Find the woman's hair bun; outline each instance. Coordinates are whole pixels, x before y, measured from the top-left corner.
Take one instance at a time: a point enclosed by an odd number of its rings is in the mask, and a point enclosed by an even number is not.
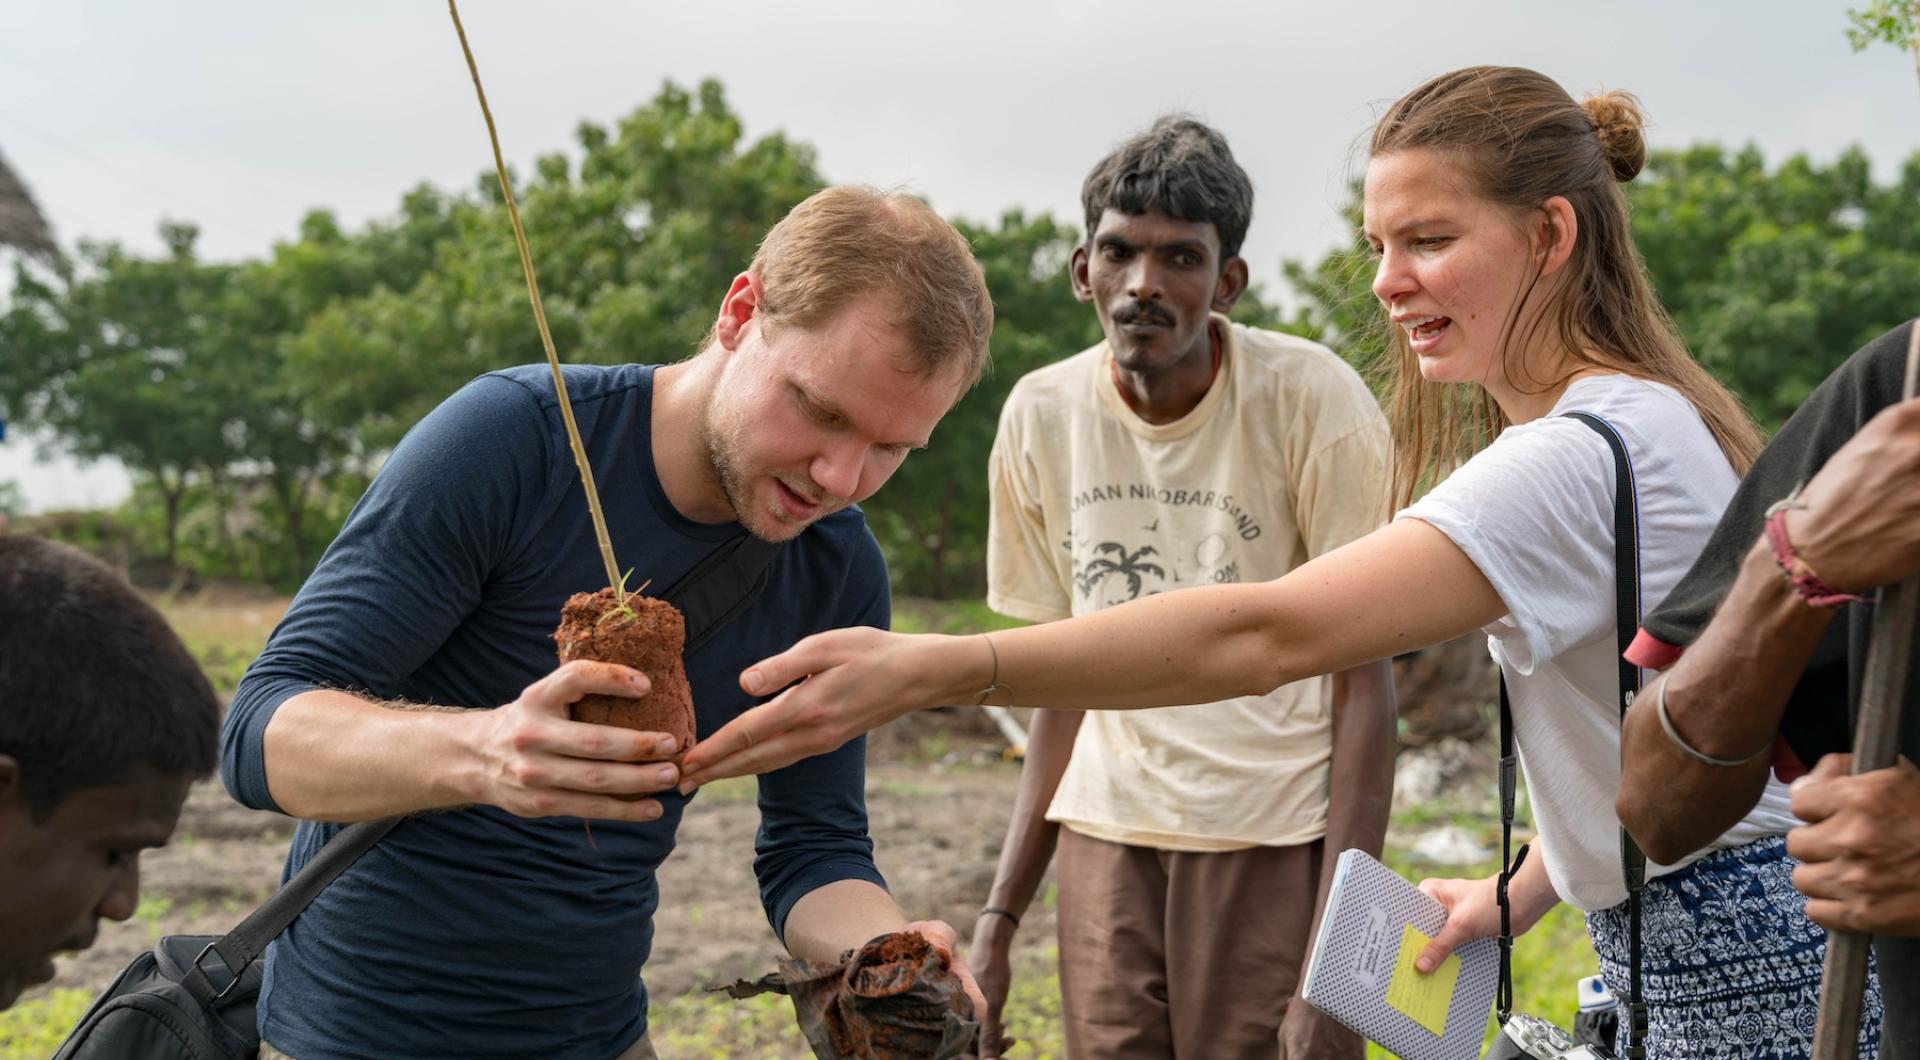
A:
[[[1615,90],[1584,98],[1581,105],[1593,125],[1600,145],[1616,180],[1623,183],[1630,181],[1642,170],[1646,156],[1644,133],[1645,121],[1638,98],[1628,92]]]

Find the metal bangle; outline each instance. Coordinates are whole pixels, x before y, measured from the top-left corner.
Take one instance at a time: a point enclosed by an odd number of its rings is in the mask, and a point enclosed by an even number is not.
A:
[[[1659,688],[1656,694],[1656,712],[1661,726],[1669,742],[1691,759],[1712,767],[1729,768],[1747,765],[1768,754],[1773,749],[1771,744],[1755,753],[1740,759],[1726,759],[1708,755],[1692,747],[1680,736],[1670,720],[1666,704],[1667,679],[1663,678],[1659,683]]]

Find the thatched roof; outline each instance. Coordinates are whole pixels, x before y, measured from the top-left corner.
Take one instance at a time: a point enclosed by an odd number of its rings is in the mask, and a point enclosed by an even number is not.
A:
[[[4,158],[0,158],[0,245],[10,245],[30,254],[51,260],[60,256],[49,226],[27,188],[6,163]]]

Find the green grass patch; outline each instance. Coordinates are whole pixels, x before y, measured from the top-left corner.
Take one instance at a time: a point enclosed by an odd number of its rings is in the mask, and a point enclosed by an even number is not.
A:
[[[649,1014],[649,1036],[662,1058],[728,1060],[736,1057],[807,1058],[813,1055],[797,1025],[791,1003],[786,997],[768,994],[738,1002],[722,994],[691,993],[662,1002],[655,998]]]
[[[85,1013],[92,1000],[90,992],[77,989],[56,989],[46,996],[20,1003],[0,1014],[0,1060],[43,1060],[52,1055]]]
[[[150,943],[158,943],[163,931],[162,922],[173,909],[172,899],[162,896],[143,896],[137,902],[134,918],[146,924]]]

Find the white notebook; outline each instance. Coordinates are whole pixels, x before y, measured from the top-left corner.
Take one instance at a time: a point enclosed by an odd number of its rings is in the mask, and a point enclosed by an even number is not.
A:
[[[1444,907],[1372,857],[1354,848],[1340,854],[1321,927],[1308,960],[1302,997],[1317,1008],[1405,1060],[1477,1060],[1498,984],[1498,949],[1495,939],[1480,939],[1461,946],[1434,973],[1419,975],[1411,962],[1447,919]]]

